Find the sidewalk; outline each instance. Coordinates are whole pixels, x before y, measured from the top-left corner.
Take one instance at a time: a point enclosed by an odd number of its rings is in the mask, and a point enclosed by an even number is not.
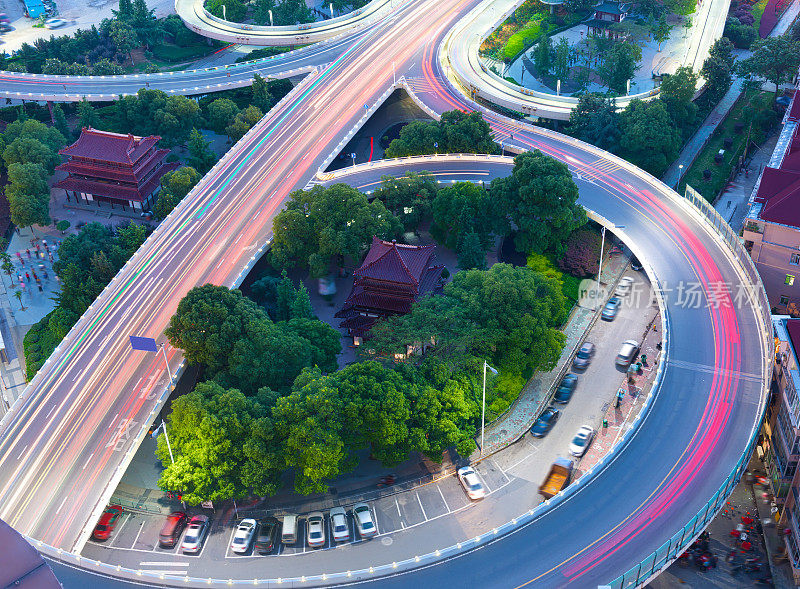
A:
[[[491,454],[514,442],[527,431],[549,400],[550,393],[566,367],[571,363],[573,352],[589,331],[599,315],[600,309],[595,310],[575,305],[564,329],[566,340],[562,353],[555,368],[548,372],[535,374],[527,383],[517,399],[508,411],[486,427],[484,456]],[[629,260],[627,256],[616,254],[607,256],[603,264],[603,272],[601,282],[605,284],[615,284],[626,268]]]
[[[642,344],[640,358],[646,356],[647,361],[643,362],[642,370],[633,376],[633,382],[628,382],[627,376],[620,382],[620,390],[626,393],[618,408],[613,398],[609,404],[603,417],[608,426],[599,428],[594,440],[584,456],[580,460],[576,479],[600,462],[631,427],[636,417],[640,414],[652,388],[661,357],[662,326],[660,313],[656,312],[655,318],[641,338]]]
[[[684,146],[678,157],[668,169],[662,177],[663,182],[673,188],[677,186],[683,174],[687,171],[716,129],[734,105],[740,95],[744,79],[735,78],[729,90],[707,117],[701,126]]]

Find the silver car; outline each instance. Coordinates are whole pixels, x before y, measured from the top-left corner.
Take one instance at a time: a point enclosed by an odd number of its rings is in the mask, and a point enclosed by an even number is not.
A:
[[[635,340],[628,340],[623,343],[619,352],[616,358],[616,364],[620,366],[626,366],[630,364],[636,356],[640,348],[640,344]]]
[[[209,525],[209,520],[208,516],[202,515],[196,515],[191,518],[185,533],[181,546],[182,553],[196,553],[200,551],[208,531]]]
[[[334,541],[337,542],[342,542],[350,540],[350,532],[345,509],[341,507],[335,507],[330,510],[331,533]]]
[[[359,503],[354,506],[353,511],[354,520],[360,536],[364,539],[374,537],[377,533],[377,529],[369,506],[365,503]]]
[[[248,519],[243,519],[237,527],[231,542],[231,550],[236,553],[244,553],[248,551],[254,537],[257,526],[257,523],[255,519],[247,518]]]
[[[307,519],[307,540],[309,547],[316,548],[324,546],[325,542],[325,537],[324,516],[322,512],[311,512]]]
[[[589,426],[585,425],[580,427],[570,444],[569,449],[570,454],[577,457],[583,456],[593,440],[595,433],[594,429]]]

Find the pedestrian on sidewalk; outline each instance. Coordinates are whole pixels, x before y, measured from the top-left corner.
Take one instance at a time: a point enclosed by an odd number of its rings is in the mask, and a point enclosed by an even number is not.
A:
[[[35,247],[36,247],[37,252],[40,251],[40,245],[37,243]]]
[[[21,260],[22,259],[21,254],[18,250],[16,253],[16,256],[17,254],[19,260]]]
[[[47,249],[48,245],[46,240],[44,239],[43,238],[42,242],[45,248]]]
[[[44,279],[47,280],[49,279],[48,273],[45,271],[44,270],[43,275]]]
[[[54,260],[52,253],[50,253],[49,256],[49,261],[52,263]]]
[[[28,282],[30,282],[30,276],[28,272],[26,272],[25,275]]]
[[[32,274],[34,280],[38,281],[39,279],[35,271],[33,269],[32,271],[31,270]]]
[[[30,249],[26,249],[26,251],[28,258],[31,258],[31,254]]]
[[[40,282],[38,283],[37,284],[39,292],[43,292],[43,288]]]
[[[21,283],[23,281],[22,276],[21,274],[18,274],[18,279]]]
[[[25,264],[24,259],[20,259],[20,262],[23,268],[24,266],[25,268]]]

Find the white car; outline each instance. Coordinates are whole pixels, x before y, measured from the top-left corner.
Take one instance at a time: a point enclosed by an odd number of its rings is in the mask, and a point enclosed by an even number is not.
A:
[[[307,539],[309,547],[316,548],[324,546],[325,542],[324,516],[322,512],[311,512],[307,519]]]
[[[475,470],[470,466],[459,468],[457,472],[459,480],[464,488],[469,498],[473,500],[481,499],[485,497],[485,490]]]
[[[243,553],[247,552],[254,537],[257,526],[256,520],[248,518],[247,519],[243,519],[237,527],[231,542],[231,550],[236,553]]]
[[[621,278],[619,282],[615,291],[615,297],[624,297],[628,295],[631,290],[634,280],[632,277],[625,277]]]
[[[331,533],[334,541],[339,542],[349,541],[350,537],[350,532],[345,509],[341,507],[336,507],[330,510]]]
[[[187,553],[197,553],[202,548],[203,542],[208,531],[209,525],[209,520],[208,516],[202,515],[198,515],[191,518],[182,542],[181,547],[182,552]]]
[[[45,28],[50,29],[56,29],[61,27],[67,24],[65,20],[58,18],[53,18],[46,20],[44,24]]]
[[[369,506],[365,503],[357,503],[353,509],[353,514],[356,526],[362,539],[371,538],[377,534],[377,530]]]
[[[570,454],[577,457],[583,456],[593,440],[595,433],[594,429],[589,426],[585,425],[580,427],[570,444],[569,449]]]

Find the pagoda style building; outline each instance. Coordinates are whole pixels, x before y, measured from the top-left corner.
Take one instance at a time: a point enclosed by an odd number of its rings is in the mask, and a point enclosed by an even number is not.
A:
[[[628,5],[616,0],[603,0],[595,6],[593,16],[590,20],[586,21],[589,36],[606,36],[615,39],[621,39],[627,36],[625,33],[614,29],[613,25],[622,22],[628,14]]]
[[[60,150],[60,154],[69,156],[69,160],[55,168],[68,173],[68,177],[54,185],[65,190],[68,202],[111,206],[112,210],[117,204],[122,210],[147,211],[151,209],[160,186],[161,176],[181,166],[178,162],[166,164],[164,160],[170,150],[156,148],[160,136],[139,137],[129,134],[118,134],[84,127],[79,138],[75,143]]]
[[[411,305],[423,296],[441,291],[441,276],[444,266],[435,264],[435,245],[415,246],[386,241],[373,237],[371,248],[361,266],[353,272],[355,277],[352,290],[343,307],[334,317],[343,319],[340,326],[348,329],[348,333],[355,338],[362,338],[380,317],[410,313]]]

